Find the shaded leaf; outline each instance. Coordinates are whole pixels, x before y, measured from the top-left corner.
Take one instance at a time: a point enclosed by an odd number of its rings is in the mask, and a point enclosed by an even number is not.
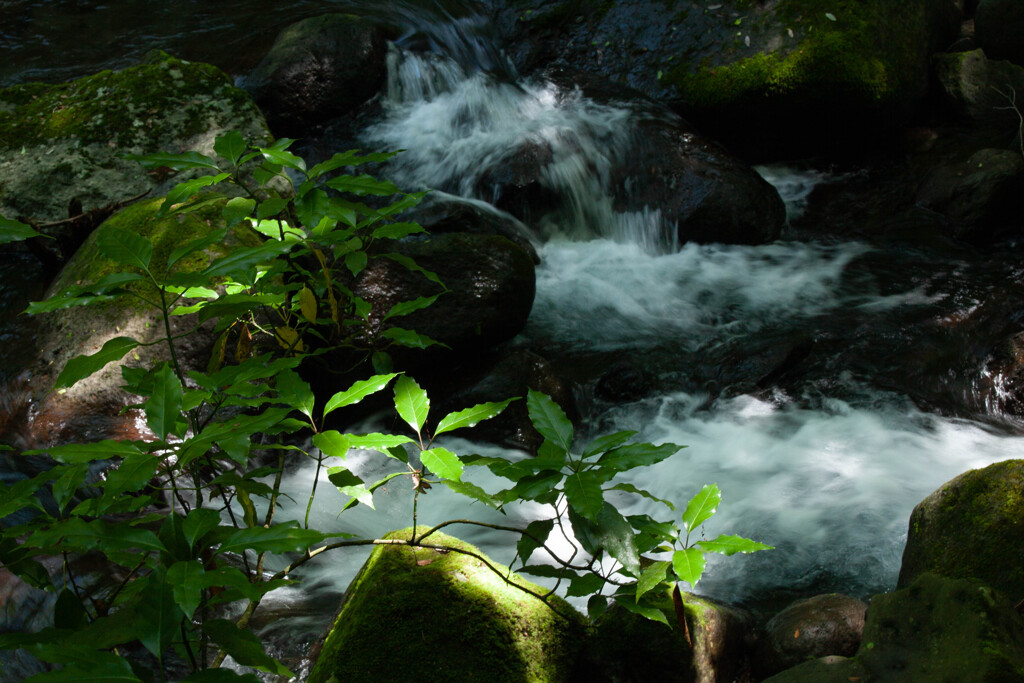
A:
[[[237,530],[223,542],[217,551],[218,553],[233,552],[241,553],[245,550],[252,550],[256,552],[261,552],[265,551],[278,553],[302,551],[323,540],[324,535],[318,531],[299,528],[297,522],[292,521],[272,526],[270,528],[258,527]]]
[[[359,196],[368,195],[385,196],[399,193],[398,187],[389,181],[376,179],[369,175],[364,174],[358,176],[344,175],[338,176],[327,181],[327,186],[338,191],[350,193]]]
[[[217,137],[214,142],[214,152],[233,165],[237,164],[239,159],[245,151],[247,147],[246,143],[241,133],[236,130],[232,130]]]
[[[315,400],[314,394],[308,383],[303,380],[294,370],[288,369],[279,373],[276,379],[276,388],[280,399],[285,401],[288,405],[312,419]]]
[[[104,256],[121,264],[144,270],[148,269],[153,250],[153,245],[148,239],[136,233],[108,225],[104,225],[96,231],[96,247]]]
[[[229,228],[233,227],[252,215],[256,206],[256,200],[246,197],[235,197],[227,201],[222,211],[222,215],[226,222],[226,227]]]
[[[493,496],[489,494],[477,485],[464,481],[455,481],[450,479],[446,479],[440,482],[456,493],[473,499],[495,509],[500,507],[499,501]]]
[[[554,519],[548,519],[546,520],[536,520],[527,525],[523,534],[517,544],[517,553],[520,559],[524,564],[529,561],[530,557],[536,549],[542,546],[551,532],[554,526]]]
[[[435,295],[428,297],[422,297],[409,301],[401,302],[391,307],[385,315],[383,321],[391,318],[404,316],[428,307],[436,301],[439,295]]]
[[[214,230],[200,238],[191,241],[186,244],[174,249],[168,257],[166,266],[168,270],[181,259],[197,251],[205,249],[210,246],[223,242],[227,233],[227,229],[220,229]]]
[[[656,607],[641,603],[637,603],[634,596],[627,594],[616,594],[614,597],[615,602],[624,609],[628,611],[644,617],[650,620],[659,622],[670,628],[671,628],[668,620],[662,611]]]
[[[175,433],[176,424],[180,418],[180,412],[183,394],[183,389],[180,381],[171,368],[169,364],[164,364],[153,375],[152,393],[144,405],[144,410],[146,414],[147,424],[160,441],[164,441],[169,434]]]
[[[610,468],[616,471],[623,471],[638,467],[647,466],[663,461],[684,447],[671,443],[658,446],[648,443],[639,443],[620,446],[604,453],[597,462],[601,467]]]
[[[272,147],[268,148],[257,148],[270,163],[297,170],[305,173],[306,169],[305,161],[301,158],[291,153],[279,148]]]
[[[663,504],[673,511],[676,509],[673,503],[667,500],[655,496],[646,490],[640,489],[632,484],[626,483],[620,483],[611,487],[611,490],[619,490],[636,494],[649,499]]]
[[[136,606],[137,625],[136,626],[138,639],[148,651],[158,658],[169,648],[171,641],[179,632],[179,627],[183,614],[175,601],[172,587],[160,573],[155,573],[143,580],[149,582]]]
[[[173,588],[173,597],[179,607],[188,619],[192,618],[202,599],[202,592],[206,586],[204,581],[205,575],[205,570],[199,560],[175,562],[167,571],[167,580]]]
[[[24,240],[33,237],[51,237],[38,232],[28,225],[18,221],[4,218],[0,215],[0,244],[14,242]]]
[[[72,386],[79,381],[95,373],[111,362],[119,360],[132,350],[139,346],[139,341],[126,337],[116,337],[106,342],[98,353],[88,356],[80,356],[70,359],[58,376],[55,383],[54,390]]]
[[[530,389],[527,398],[527,405],[530,418],[536,430],[545,438],[564,451],[569,451],[572,445],[573,433],[573,425],[564,412],[550,397],[543,393]]]
[[[636,600],[638,603],[642,596],[664,583],[666,579],[668,569],[672,564],[667,561],[655,561],[643,571],[638,580],[636,586]]]
[[[179,154],[163,153],[164,152],[144,155],[125,155],[126,159],[138,162],[145,168],[154,169],[165,167],[180,171],[193,168],[205,168],[219,170],[215,160],[198,152],[191,151]]]
[[[399,345],[409,348],[424,349],[436,345],[448,348],[445,344],[433,339],[426,335],[420,334],[414,331],[397,327],[390,327],[381,333],[381,337],[392,340]]]
[[[622,564],[625,571],[632,576],[636,577],[640,575],[640,561],[632,527],[622,516],[615,507],[608,503],[604,503],[596,517],[599,544],[615,559]]]
[[[595,473],[587,471],[568,475],[565,481],[564,490],[568,504],[582,516],[591,520],[596,520],[599,513],[604,505],[603,493],[601,487],[601,480]]]
[[[637,434],[637,431],[621,431],[605,435],[594,439],[588,443],[583,452],[582,457],[585,459],[620,446]]]
[[[234,622],[223,619],[206,620],[202,625],[203,631],[238,663],[245,666],[251,666],[268,673],[289,678],[295,675],[266,653],[260,640],[254,633],[239,628]]]

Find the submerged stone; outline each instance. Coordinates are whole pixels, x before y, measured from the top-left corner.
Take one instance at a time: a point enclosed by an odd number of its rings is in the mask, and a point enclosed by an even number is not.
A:
[[[325,640],[308,679],[309,683],[341,683],[345,681],[373,681],[377,683],[484,681],[491,683],[557,683],[570,680],[570,670],[583,633],[582,617],[560,599],[552,598],[552,608],[505,581],[508,570],[487,560],[501,575],[485,566],[483,561],[464,553],[472,553],[486,559],[474,546],[437,532],[427,539],[429,544],[453,548],[448,552],[397,545],[376,547],[348,590],[334,625]],[[545,590],[512,574],[510,581],[537,593]],[[384,538],[409,538],[411,529],[391,533]]]

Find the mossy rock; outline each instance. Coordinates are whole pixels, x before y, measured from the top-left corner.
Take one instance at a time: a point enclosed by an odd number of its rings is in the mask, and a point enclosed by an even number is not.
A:
[[[234,86],[225,74],[211,65],[182,61],[164,53],[154,53],[148,62],[118,71],[105,71],[64,84],[21,84],[0,91],[0,215],[44,222],[66,219],[70,201],[77,197],[86,211],[120,202],[158,188],[164,179],[147,175],[139,164],[123,157],[128,154],[195,151],[212,155],[215,137],[225,132],[238,129],[245,137],[266,144],[272,139],[262,114],[246,92]]]
[[[898,585],[903,588],[927,571],[955,578],[977,578],[1003,592],[1016,602],[1024,597],[1024,499],[1024,460],[1007,460],[982,469],[969,471],[948,482],[915,507],[910,519],[907,545],[904,552]]]
[[[376,547],[347,591],[340,611],[308,678],[309,683],[340,683],[344,681],[415,683],[482,681],[489,683],[553,683],[570,680],[570,668],[583,637],[583,618],[568,605],[555,597],[552,608],[508,583],[479,560],[456,551],[471,552],[484,557],[474,546],[437,532],[428,539],[431,544],[453,548],[447,552],[397,545]],[[541,594],[544,590],[512,574],[511,581]],[[389,534],[384,538],[409,539],[411,528]],[[507,568],[491,564],[505,575]]]
[[[106,418],[117,416],[130,399],[121,389],[121,365],[145,367],[168,357],[166,344],[138,347],[121,361],[109,364],[100,371],[60,393],[50,393],[58,374],[72,357],[93,354],[113,337],[127,336],[145,343],[164,337],[163,321],[158,311],[145,305],[136,297],[125,295],[112,300],[84,307],[67,308],[40,315],[37,339],[37,359],[31,369],[33,391],[41,400],[35,420],[39,424],[65,425],[84,414],[97,418],[97,424],[107,425]],[[222,204],[215,203],[189,214],[156,218],[163,198],[136,203],[113,215],[102,225],[136,233],[149,239],[154,247],[149,269],[158,277],[166,271],[166,259],[172,250],[223,226]],[[124,270],[123,266],[103,256],[96,245],[97,230],[90,235],[50,286],[46,297],[59,296],[69,287],[93,282],[106,275]],[[213,258],[225,255],[235,246],[254,246],[262,240],[254,231],[238,227],[229,232],[227,239],[178,261],[174,268],[177,273],[203,269]],[[186,369],[205,369],[214,342],[207,326],[175,343],[177,354]],[[172,333],[179,334],[193,329],[197,322],[195,316],[171,316]],[[134,283],[130,287],[139,295],[154,299],[154,290],[148,284]]]

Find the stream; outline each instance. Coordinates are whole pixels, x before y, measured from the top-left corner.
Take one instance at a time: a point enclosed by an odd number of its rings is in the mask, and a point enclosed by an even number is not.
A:
[[[542,354],[577,387],[582,439],[617,430],[638,430],[640,439],[688,446],[659,465],[631,473],[631,482],[680,505],[712,481],[723,491],[723,506],[704,532],[739,534],[776,546],[774,551],[712,560],[697,592],[747,604],[778,604],[815,593],[839,591],[862,598],[895,587],[911,509],[941,484],[966,470],[1024,455],[1020,418],[1002,414],[981,389],[999,380],[986,374],[985,324],[972,322],[1006,283],[1022,281],[1019,247],[986,252],[888,241],[796,240],[792,230],[772,245],[752,246],[677,244],[664,237],[667,228],[656,206],[640,212],[617,213],[604,178],[614,156],[627,153],[631,128],[646,111],[641,105],[592,102],[579,92],[544,80],[512,79],[498,49],[480,43],[480,20],[451,20],[457,5],[427,12],[438,3],[333,3],[308,1],[277,3],[176,3],[176,10],[128,11],[135,3],[0,2],[0,86],[35,79],[55,81],[130,62],[151,46],[180,51],[188,59],[206,59],[239,76],[253,66],[279,29],[297,19],[338,7],[398,12],[411,28],[389,55],[389,75],[378,118],[355,134],[364,149],[407,149],[383,174],[408,191],[427,187],[483,202],[493,201],[481,177],[525,141],[542,141],[554,151],[541,182],[563,201],[530,225],[539,256],[536,299],[526,330],[510,344]],[[264,633],[285,654],[313,641],[324,629],[365,554],[353,553],[306,565],[301,587],[275,591],[261,608]],[[322,530],[374,535],[412,523],[411,498],[404,489],[378,493],[376,512],[360,506],[337,517],[344,500],[323,477],[311,523]],[[757,168],[780,192],[794,221],[815,184],[843,181],[810,164]],[[500,517],[435,488],[420,504],[420,524],[467,516],[495,522]],[[11,255],[1,266],[0,307],[6,320],[40,289],[38,282],[17,290],[9,279],[26,263]],[[301,518],[314,471],[305,465],[288,472],[285,490],[299,502],[285,513]],[[453,530],[500,561],[511,561],[515,547],[494,533]],[[348,462],[364,479],[388,470],[382,457],[359,453]],[[110,30],[93,35],[94,44],[79,44],[77,22],[86,15]],[[503,523],[527,522],[547,514],[541,506],[525,505],[510,511]],[[499,447],[453,439],[443,444],[459,453],[494,453]],[[616,503],[624,514],[663,512],[625,495]],[[351,139],[328,131],[306,147],[323,150]],[[2,378],[15,377],[19,360],[7,351],[0,364]],[[4,348],[25,333],[6,322],[0,333]],[[768,382],[758,382],[796,349],[796,360]]]

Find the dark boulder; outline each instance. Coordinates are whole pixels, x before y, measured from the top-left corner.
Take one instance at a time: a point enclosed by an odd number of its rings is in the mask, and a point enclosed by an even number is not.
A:
[[[1024,3],[1019,0],[980,0],[975,13],[975,23],[977,39],[988,56],[993,59],[1006,59],[1024,66]]]
[[[1007,61],[989,59],[981,49],[934,55],[932,62],[934,72],[941,88],[940,93],[948,108],[959,118],[974,123],[1000,129],[1008,133],[1014,133],[1020,122],[1010,102],[1015,93],[1024,98],[1024,68]]]
[[[243,83],[266,115],[272,130],[278,135],[304,137],[310,127],[317,126],[353,110],[375,95],[385,81],[387,48],[384,31],[365,19],[348,14],[327,14],[293,24],[280,33],[267,55]]]
[[[533,260],[527,252],[503,237],[483,234],[451,233],[420,240],[411,240],[395,245],[394,251],[414,260],[419,267],[437,274],[447,290],[418,273],[388,258],[373,258],[352,284],[354,294],[369,302],[373,308],[370,318],[370,327],[378,332],[392,326],[413,330],[445,344],[456,353],[479,353],[516,335],[524,326],[531,310],[535,292],[535,277]],[[433,305],[409,315],[385,321],[385,314],[396,304],[434,295],[440,295]]]
[[[529,254],[536,266],[540,261],[533,242],[534,236],[526,226],[513,216],[484,202],[441,193],[433,191],[424,202],[406,215],[408,220],[419,224],[431,234],[463,233],[497,235],[507,238]]]
[[[1024,599],[1024,545],[1020,540],[1024,535],[1024,460],[1007,460],[982,469],[969,471],[948,482],[915,507],[910,519],[908,537],[897,586],[906,587],[926,571],[956,578],[973,578],[982,580],[1006,594],[1014,602]]]
[[[755,666],[762,676],[768,676],[800,664],[808,659],[829,656],[853,656],[860,645],[867,607],[865,603],[855,598],[839,594],[826,594],[795,602],[773,617],[767,624],[756,653]]]

